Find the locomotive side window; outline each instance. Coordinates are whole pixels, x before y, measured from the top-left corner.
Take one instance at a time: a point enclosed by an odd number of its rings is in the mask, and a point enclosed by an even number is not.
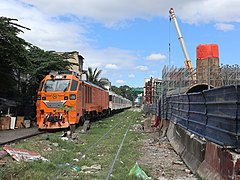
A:
[[[45,92],[52,91],[64,91],[64,92],[68,90],[70,82],[70,80],[47,80],[45,86],[44,85],[44,90]]]
[[[112,101],[112,95],[109,95],[109,101]]]
[[[78,86],[78,81],[72,80],[72,84],[70,90],[71,91],[76,91]]]

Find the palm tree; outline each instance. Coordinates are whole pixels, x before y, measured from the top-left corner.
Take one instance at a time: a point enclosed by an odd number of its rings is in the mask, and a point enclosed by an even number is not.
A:
[[[101,78],[98,83],[100,83],[98,85],[106,90],[109,90],[111,87],[111,81],[110,83],[109,79],[105,78]]]
[[[98,70],[98,68],[96,68],[95,67],[94,72],[91,67],[88,67],[88,70],[86,74],[87,80],[87,82],[90,82],[96,84],[100,81],[98,80],[100,75],[102,71],[103,70]]]
[[[100,73],[101,75],[102,70],[98,70],[98,68],[95,68],[94,70],[90,67],[88,67],[88,70],[86,74],[87,82],[90,82],[99,86],[103,88],[104,88],[104,86],[109,84],[110,83],[108,79],[107,78],[103,78],[99,79]]]

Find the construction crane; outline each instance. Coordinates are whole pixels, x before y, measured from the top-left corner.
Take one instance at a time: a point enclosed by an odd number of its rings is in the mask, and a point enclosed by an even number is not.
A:
[[[174,11],[173,7],[172,9],[171,7],[169,11],[170,17],[173,21],[177,32],[179,41],[181,45],[182,49],[185,59],[184,61],[185,67],[189,72],[190,70],[190,75],[192,79],[192,80],[196,80],[196,77],[194,76],[192,71],[193,71],[192,63],[189,57],[184,41],[179,27],[178,24]]]

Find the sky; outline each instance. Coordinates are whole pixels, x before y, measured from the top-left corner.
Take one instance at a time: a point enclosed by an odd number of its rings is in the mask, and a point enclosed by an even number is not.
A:
[[[109,79],[113,85],[118,86],[127,85],[131,87],[144,87],[144,78],[148,78],[152,77],[161,79],[162,73],[162,68],[166,65],[184,67],[184,57],[173,22],[169,21],[169,9],[174,8],[178,23],[190,58],[194,67],[196,67],[196,47],[201,44],[218,44],[219,48],[220,64],[239,64],[240,53],[239,49],[240,35],[240,0],[138,0],[134,1],[126,0],[0,0],[0,15],[18,19],[18,23],[31,29],[30,31],[26,30],[18,36],[46,51],[70,52],[77,51],[84,57],[84,70],[89,67],[101,69],[102,71],[101,76]]]

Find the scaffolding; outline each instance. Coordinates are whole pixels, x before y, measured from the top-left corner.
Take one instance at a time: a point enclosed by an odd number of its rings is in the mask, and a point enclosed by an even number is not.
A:
[[[205,65],[199,65],[198,68],[193,68],[191,72],[187,69],[182,67],[179,68],[174,66],[165,66],[162,70],[162,80],[152,78],[145,80],[144,95],[143,101],[144,105],[144,111],[147,112],[153,112],[153,113],[157,111],[158,103],[161,109],[167,108],[166,103],[167,105],[167,97],[173,95],[181,94],[185,94],[191,87],[198,84],[202,85],[206,85],[210,88],[231,85],[240,85],[240,66],[236,64],[234,65],[222,65],[220,66],[216,63],[212,63],[211,60],[212,59],[204,61]],[[197,77],[196,80],[192,79],[192,75],[193,76]],[[166,116],[166,114],[161,114],[162,117]],[[158,100],[161,99],[161,102]]]
[[[157,110],[157,105],[161,94],[162,88],[162,81],[160,79],[156,78],[151,78],[149,79],[145,79],[144,94],[144,102],[143,100],[144,106],[144,110],[145,114],[151,113],[155,114]]]
[[[222,65],[220,69],[220,75],[219,82],[220,86],[233,85],[239,85],[240,83],[240,66],[236,64],[234,65]]]
[[[212,65],[207,68],[202,67],[198,67],[198,69],[193,69],[193,73],[196,75],[197,79],[198,80],[194,81],[193,80],[189,78],[189,71],[185,68],[178,68],[174,66],[165,66],[162,71],[162,80],[163,90],[168,91],[170,91],[175,90],[175,91],[179,90],[179,94],[180,93],[184,90],[189,88],[195,84],[208,84],[212,86],[213,87],[219,87],[229,85],[239,85],[240,83],[240,66],[236,64],[234,65],[226,65],[216,66]]]

